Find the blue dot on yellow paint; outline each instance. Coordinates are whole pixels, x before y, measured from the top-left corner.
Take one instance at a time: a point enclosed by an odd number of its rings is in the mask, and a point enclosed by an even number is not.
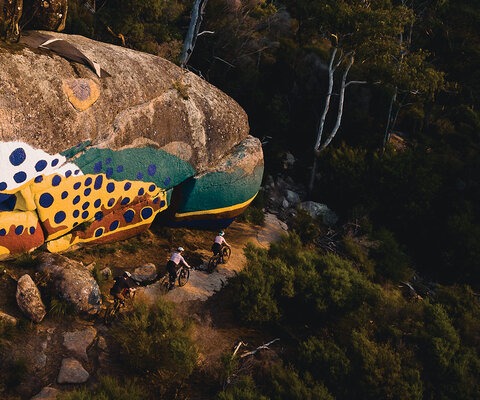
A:
[[[63,211],[59,211],[55,214],[54,219],[54,220],[57,224],[62,222],[64,221],[66,217],[66,213]]]
[[[51,206],[53,204],[54,200],[53,196],[49,193],[44,193],[40,196],[39,200],[39,204],[44,208],[47,208]]]

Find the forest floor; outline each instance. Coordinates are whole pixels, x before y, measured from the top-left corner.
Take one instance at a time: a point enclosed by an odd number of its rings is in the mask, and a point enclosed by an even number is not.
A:
[[[114,244],[82,248],[63,255],[87,265],[94,263],[97,271],[109,266],[115,276],[126,270],[131,271],[150,262],[155,265],[159,274],[165,273],[165,265],[172,250],[179,246],[185,247],[184,257],[190,265],[200,269],[192,270],[188,284],[166,293],[165,298],[176,304],[176,314],[195,320],[193,337],[200,351],[201,364],[205,373],[218,367],[222,354],[231,351],[238,341],[250,344],[254,348],[261,345],[265,338],[259,337],[258,332],[240,327],[237,322],[237,318],[225,304],[231,300],[232,294],[222,293],[228,279],[244,268],[246,262],[243,250],[247,243],[266,248],[286,231],[286,226],[270,214],[266,214],[265,226],[260,227],[234,221],[225,231],[225,237],[232,248],[232,254],[227,264],[222,264],[212,273],[201,270],[211,256],[210,248],[216,233],[210,231],[153,227],[142,235]],[[89,319],[78,316],[74,318],[59,318],[48,314],[39,325],[30,324],[23,337],[11,341],[11,353],[37,355],[47,359],[45,367],[36,370],[27,384],[22,384],[16,394],[28,400],[44,386],[52,386],[61,390],[65,387],[56,383],[59,367],[66,353],[62,345],[64,334],[90,326],[95,328],[101,335],[109,335],[100,318]],[[25,264],[2,262],[0,266],[8,272],[0,274],[0,310],[22,320],[22,317],[15,302],[16,279],[25,273],[33,273]],[[135,301],[153,302],[160,294],[157,284],[140,288]],[[110,373],[101,369],[97,361],[99,355],[91,354],[90,348],[86,367],[93,383],[99,374]],[[218,382],[198,382],[197,392],[189,397],[199,399],[208,398],[209,389],[209,385],[218,385]],[[104,299],[108,299],[108,291],[114,281],[110,278],[99,282]],[[41,364],[43,360],[34,360],[33,364]]]

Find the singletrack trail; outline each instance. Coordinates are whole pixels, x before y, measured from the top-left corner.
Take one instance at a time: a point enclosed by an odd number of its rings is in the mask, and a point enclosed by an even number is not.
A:
[[[211,274],[201,270],[192,270],[190,273],[190,278],[187,284],[181,288],[177,286],[172,290],[165,294],[165,298],[173,302],[181,302],[193,300],[205,300],[222,289],[228,279],[233,276],[244,268],[246,260],[243,252],[245,245],[249,242],[260,247],[268,248],[269,244],[279,239],[282,234],[286,232],[287,227],[272,214],[266,214],[265,219],[265,224],[263,227],[253,226],[243,223],[235,222],[225,229],[227,242],[232,246],[232,254],[227,264],[221,264]],[[211,255],[210,246],[211,246],[210,235],[208,241],[201,242],[198,237],[188,237],[188,234],[184,239],[185,243],[197,243],[201,248],[195,252],[200,255],[205,264],[207,263]],[[148,303],[154,302],[156,298],[161,295],[159,282],[138,290],[137,297]],[[189,262],[188,257],[185,258]]]

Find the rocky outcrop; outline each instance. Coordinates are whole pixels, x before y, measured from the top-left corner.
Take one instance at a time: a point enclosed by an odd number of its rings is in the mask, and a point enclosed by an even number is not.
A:
[[[152,55],[105,43],[97,42],[81,36],[47,32],[42,32],[51,38],[62,39],[73,45],[89,58],[96,61],[111,76],[99,79],[86,65],[71,62],[48,50],[35,49],[28,46],[0,44],[0,80],[2,84],[0,99],[0,129],[3,141],[21,140],[35,148],[42,149],[51,154],[65,150],[85,141],[91,141],[93,145],[114,150],[149,145],[167,152],[189,162],[195,170],[201,170],[223,157],[224,153],[247,137],[249,132],[248,120],[244,110],[233,100],[222,92],[194,74],[181,69],[168,61]],[[97,100],[80,112],[69,99],[73,96],[68,89],[76,86],[79,100],[100,93]],[[97,88],[89,91],[85,86],[86,81]],[[23,32],[26,37],[36,32]]]
[[[92,344],[97,334],[96,329],[90,326],[82,330],[78,330],[71,332],[64,332],[64,347],[73,355],[79,358],[84,361],[88,361],[87,351],[88,347]]]
[[[76,311],[86,313],[93,314],[99,311],[101,303],[100,290],[98,284],[82,263],[67,258],[58,254],[42,253],[37,257],[38,265],[37,269],[41,273],[49,277],[55,296],[73,305]]]
[[[28,318],[37,323],[42,321],[46,314],[45,306],[41,298],[40,292],[31,277],[27,273],[19,279],[17,283],[16,300],[18,305],[21,310]]]
[[[90,376],[88,372],[83,367],[81,363],[77,360],[73,358],[66,358],[62,360],[62,361],[59,373],[57,378],[57,382],[61,384],[77,384],[86,382]]]
[[[132,236],[148,228],[155,218],[168,225],[225,227],[248,206],[260,188],[263,171],[263,155],[260,141],[250,136],[247,116],[242,108],[224,93],[197,76],[155,56],[77,36],[48,32],[24,32],[19,44],[0,43],[0,130],[1,134],[0,155],[4,161],[0,178],[0,258],[35,249],[45,242],[50,252],[65,251],[78,244],[111,242]]]

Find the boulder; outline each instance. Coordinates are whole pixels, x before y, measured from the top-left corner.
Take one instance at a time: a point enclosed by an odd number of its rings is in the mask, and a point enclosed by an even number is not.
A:
[[[338,221],[338,217],[333,211],[329,209],[327,205],[311,201],[306,201],[299,204],[297,207],[307,212],[311,217],[316,218],[320,217],[325,224],[331,226],[335,225]]]
[[[155,218],[169,226],[225,227],[249,205],[260,188],[263,172],[263,155],[260,141],[250,136],[247,114],[234,100],[198,76],[156,56],[74,35],[67,35],[55,32],[30,31],[22,33],[19,44],[0,43],[0,133],[0,155],[5,162],[0,174],[0,258],[35,249],[46,241],[49,252],[63,252],[78,244],[103,243],[125,239],[147,229]]]
[[[73,305],[76,311],[86,313],[93,314],[99,311],[101,304],[100,290],[98,284],[82,263],[67,258],[58,254],[42,253],[37,258],[38,264],[37,268],[39,272],[48,276],[51,283],[52,289],[57,297]]]
[[[61,384],[75,384],[82,383],[86,382],[89,378],[89,374],[83,367],[81,363],[77,360],[73,358],[66,358],[62,360],[62,361],[59,373],[57,378],[57,382]]]
[[[25,274],[17,281],[16,300],[18,305],[21,310],[28,318],[37,323],[41,322],[46,314],[45,306],[41,298],[41,294],[31,277],[27,274]]]
[[[285,192],[285,198],[291,205],[295,205],[299,203],[300,203],[301,200],[299,194],[291,190],[288,190],[288,188]]]
[[[87,350],[94,340],[97,334],[96,328],[89,326],[84,329],[71,332],[64,332],[64,343],[65,348],[71,352],[75,356],[81,359],[86,362],[88,361]]]
[[[135,268],[134,272],[132,273],[132,277],[135,281],[143,283],[144,282],[154,281],[157,276],[157,271],[156,266],[152,263],[148,263],[140,267]]]

